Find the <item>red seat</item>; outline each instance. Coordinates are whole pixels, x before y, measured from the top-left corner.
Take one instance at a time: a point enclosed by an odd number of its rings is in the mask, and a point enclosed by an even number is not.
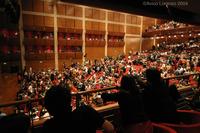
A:
[[[163,123],[161,124],[172,128],[178,132],[176,133],[200,133],[200,112],[198,112],[191,110],[178,110],[178,113],[181,123],[179,124]]]
[[[152,123],[153,127],[153,133],[178,133],[176,131],[171,128],[160,124]]]
[[[152,131],[152,130],[146,131],[145,133],[174,133],[178,133],[173,129],[171,128],[160,124],[152,123],[153,126],[153,132]],[[135,132],[135,131],[132,133],[143,133],[145,132],[141,132],[141,130],[139,130]],[[103,131],[101,130],[97,130],[96,133],[103,133]]]

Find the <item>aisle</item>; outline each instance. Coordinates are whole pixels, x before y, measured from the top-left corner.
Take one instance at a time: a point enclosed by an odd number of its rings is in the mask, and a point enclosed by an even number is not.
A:
[[[16,75],[18,74],[0,74],[0,103],[4,103],[12,101],[15,101],[16,99],[16,94],[19,88],[19,86],[17,82],[17,77]],[[0,111],[8,113],[12,113],[13,109],[11,107],[9,108],[0,108]]]

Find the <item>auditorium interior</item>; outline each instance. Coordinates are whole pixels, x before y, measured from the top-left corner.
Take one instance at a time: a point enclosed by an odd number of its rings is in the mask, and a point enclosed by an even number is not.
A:
[[[74,110],[83,104],[89,105],[93,108],[105,119],[111,122],[114,126],[116,133],[121,132],[121,123],[119,118],[120,110],[119,102],[115,100],[107,101],[103,99],[103,94],[119,93],[122,76],[129,75],[134,76],[141,95],[145,92],[145,88],[148,84],[148,76],[145,72],[149,69],[154,68],[159,71],[161,77],[167,88],[170,93],[176,107],[177,114],[179,115],[180,123],[155,122],[152,120],[153,131],[145,133],[200,133],[200,15],[199,2],[190,0],[184,0],[180,1],[172,0],[105,0],[1,0],[0,3],[0,110],[0,125],[5,122],[3,118],[14,114],[22,113],[30,118],[30,132],[40,133],[44,122],[52,117],[44,106],[45,93],[53,86],[63,83],[68,85],[72,94],[71,102],[72,110]],[[95,133],[103,133],[103,129],[98,129]],[[141,132],[133,131],[129,133],[143,133]],[[9,123],[13,123],[9,118]]]

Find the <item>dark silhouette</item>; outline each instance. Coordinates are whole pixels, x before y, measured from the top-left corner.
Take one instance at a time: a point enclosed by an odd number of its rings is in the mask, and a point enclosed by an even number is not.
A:
[[[22,113],[18,114],[13,114],[5,116],[0,119],[0,132],[3,133],[28,133],[30,130],[30,118],[24,114],[20,114]]]
[[[102,94],[102,97],[104,101],[112,101],[110,100],[118,101],[119,106],[120,108],[120,112],[122,128],[122,132],[128,133],[131,132],[136,132],[140,131],[142,133],[151,133],[152,131],[152,127],[151,123],[145,114],[143,106],[143,103],[141,94],[139,93],[139,89],[137,86],[135,77],[131,75],[125,75],[127,76],[123,76],[121,82],[120,90],[118,93],[108,94]]]
[[[106,131],[105,132],[109,133],[113,132],[113,128],[112,124],[105,120],[99,115],[97,111],[92,108],[88,106],[84,105],[72,112],[71,103],[71,93],[68,87],[56,86],[52,86],[46,93],[44,101],[45,106],[47,110],[50,114],[53,117],[45,122],[43,128],[43,132],[46,133],[52,132],[59,133],[63,132],[76,133],[84,132],[85,133],[95,133],[98,128],[102,128]]]
[[[144,90],[144,95],[143,100],[144,98],[144,104],[145,110],[147,114],[151,121],[156,122],[167,122],[174,123],[178,122],[178,120],[176,110],[176,106],[170,94],[169,89],[165,82],[162,79],[159,71],[155,68],[151,68],[146,70],[147,85]]]

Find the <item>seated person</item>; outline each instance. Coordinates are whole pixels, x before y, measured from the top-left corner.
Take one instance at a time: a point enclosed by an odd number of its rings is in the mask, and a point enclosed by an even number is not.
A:
[[[147,69],[146,72],[147,84],[144,90],[143,96],[145,112],[146,112],[151,121],[156,122],[160,122],[177,123],[178,121],[177,115],[175,102],[174,102],[172,97],[170,94],[169,89],[165,82],[162,79],[159,71],[155,68],[149,68],[151,69]]]
[[[98,128],[102,128],[103,129],[105,133],[111,133],[115,130],[114,129],[112,124],[106,120],[105,120],[99,115],[97,111],[90,107],[85,105],[78,108],[74,111],[72,111],[71,104],[71,93],[69,89],[69,87],[64,87],[60,85],[61,86],[54,86],[49,89],[46,93],[44,100],[44,103],[47,110],[52,117],[52,118],[46,121],[43,126],[43,132],[46,133],[53,132],[58,133],[62,132],[81,133],[79,132],[88,133],[95,133]]]
[[[108,93],[103,93],[102,95],[102,99],[105,101],[117,101],[119,105],[120,109],[121,122],[122,126],[122,132],[127,133],[137,132],[144,133],[151,133],[153,128],[151,123],[145,114],[143,106],[142,96],[139,92],[139,90],[136,84],[136,79],[134,76],[130,75],[125,75],[124,77],[123,75],[121,82],[120,91],[116,93],[106,94]]]

